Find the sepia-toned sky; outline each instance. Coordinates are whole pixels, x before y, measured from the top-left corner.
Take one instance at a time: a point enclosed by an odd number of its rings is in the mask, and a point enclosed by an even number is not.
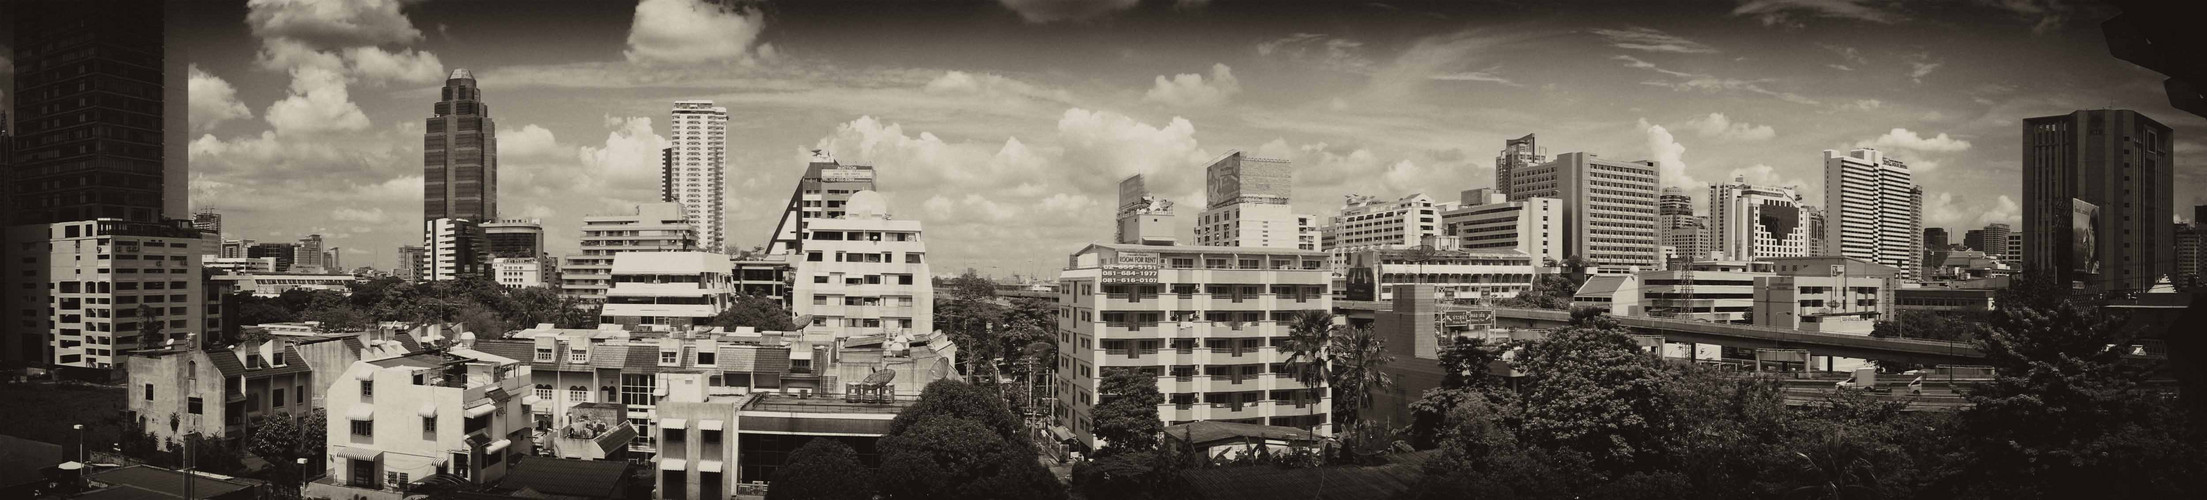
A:
[[[183,29],[169,35],[191,52],[192,205],[223,211],[230,237],[280,241],[320,232],[353,265],[392,266],[397,246],[419,242],[422,125],[448,72],[464,67],[476,74],[499,130],[502,216],[543,219],[555,254],[574,252],[581,216],[619,211],[656,198],[658,154],[672,100],[709,98],[729,109],[730,245],[763,245],[812,148],[829,150],[844,163],[875,165],[896,217],[924,220],[937,274],[973,267],[992,274],[1049,274],[1084,243],[1110,239],[1116,180],[1137,172],[1182,208],[1183,235],[1202,204],[1201,167],[1231,149],[1294,161],[1298,212],[1329,215],[1349,193],[1393,198],[1421,192],[1443,201],[1491,183],[1493,158],[1505,139],[1535,132],[1550,155],[1582,150],[1612,159],[1661,161],[1669,184],[1705,195],[1704,184],[1734,178],[1799,187],[1820,205],[1820,151],[1870,145],[1908,162],[1927,191],[1927,225],[1962,230],[2018,219],[2020,119],[2100,106],[2137,109],[2177,130],[2177,206],[2207,204],[2207,120],[2169,109],[2157,74],[2109,57],[2097,24],[2111,12],[2092,3],[2054,0],[1827,0],[1338,2],[1197,0],[769,1],[253,0],[245,3],[189,2]]]

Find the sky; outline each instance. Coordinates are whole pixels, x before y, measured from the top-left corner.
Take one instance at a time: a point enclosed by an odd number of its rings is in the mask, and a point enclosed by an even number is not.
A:
[[[501,217],[542,219],[553,255],[575,252],[581,219],[656,201],[658,161],[673,100],[710,99],[730,110],[728,162],[730,245],[763,246],[813,149],[827,150],[843,163],[873,165],[895,217],[923,220],[936,271],[1054,276],[1065,255],[1111,237],[1117,180],[1136,173],[1179,206],[1182,237],[1191,242],[1205,164],[1233,150],[1294,162],[1296,211],[1328,216],[1351,194],[1456,200],[1460,191],[1491,186],[1493,161],[1504,140],[1534,132],[1550,156],[1575,151],[1662,164],[1666,183],[1705,197],[1705,184],[1733,179],[1800,187],[1810,204],[1821,204],[1821,151],[1873,146],[1907,162],[1927,192],[1926,225],[1954,231],[2019,220],[2021,119],[2103,107],[2135,109],[2176,129],[2176,206],[2207,204],[2207,120],[2168,108],[2158,74],[2109,57],[2097,24],[2113,13],[2095,4],[2053,0],[1773,0],[1658,2],[1364,2],[1188,0],[772,1],[254,0],[233,5],[193,1],[169,38],[190,51],[191,205],[224,213],[227,237],[282,242],[318,232],[353,266],[392,267],[398,246],[420,242],[422,130],[446,74],[463,67],[476,74],[499,131]]]

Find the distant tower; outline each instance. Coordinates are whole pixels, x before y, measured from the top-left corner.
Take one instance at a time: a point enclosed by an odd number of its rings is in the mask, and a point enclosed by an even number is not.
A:
[[[2081,284],[2086,291],[2144,290],[2175,270],[2173,129],[2133,110],[2099,109],[2023,120],[2022,131],[2022,221],[2024,268],[2028,274],[2053,277],[2063,284]]]
[[[698,243],[703,251],[719,253],[725,250],[725,152],[727,108],[714,106],[710,100],[685,100],[674,103],[670,125],[672,147],[663,153],[663,201],[681,203],[698,230]]]
[[[1496,159],[1494,187],[1496,191],[1505,195],[1511,200],[1520,199],[1512,185],[1514,172],[1518,169],[1546,162],[1546,158],[1536,146],[1534,133],[1520,138],[1506,141],[1505,148],[1501,150]]]
[[[1148,194],[1142,174],[1135,174],[1122,181],[1119,186],[1119,199],[1115,242],[1122,244],[1159,245],[1171,246],[1176,240],[1173,229],[1174,213],[1171,201]]]
[[[434,105],[434,115],[426,121],[424,148],[424,222],[447,218],[483,222],[497,218],[497,163],[495,125],[475,79],[467,69],[455,69],[442,89],[442,100]]]
[[[1838,255],[1895,267],[1903,279],[1917,279],[1921,249],[1921,190],[1914,185],[1910,171],[1906,164],[1873,149],[1854,149],[1843,154],[1834,150],[1824,150],[1826,216],[1823,255]]]
[[[1208,205],[1200,214],[1195,234],[1199,245],[1297,249],[1302,230],[1288,202],[1293,180],[1292,166],[1287,160],[1265,159],[1245,156],[1241,151],[1232,151],[1206,168]]]

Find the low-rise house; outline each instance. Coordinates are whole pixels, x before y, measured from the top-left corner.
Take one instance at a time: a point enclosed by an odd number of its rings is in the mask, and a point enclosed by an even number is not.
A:
[[[194,342],[180,342],[166,348],[133,352],[127,367],[128,388],[127,407],[134,420],[165,449],[191,435],[237,443],[250,435],[253,418],[278,415],[300,418],[310,410],[314,381],[313,369],[295,349],[275,341],[231,347],[193,348]]]
[[[362,495],[357,490],[404,491],[433,476],[446,476],[457,482],[486,484],[498,482],[515,459],[527,454],[530,441],[530,368],[520,362],[463,346],[433,349],[392,357],[360,361],[332,380],[327,391],[328,478],[310,487],[309,495],[336,498]]]

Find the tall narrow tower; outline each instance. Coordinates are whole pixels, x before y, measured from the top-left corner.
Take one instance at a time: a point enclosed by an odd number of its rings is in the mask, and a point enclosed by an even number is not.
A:
[[[704,252],[722,252],[725,248],[725,148],[727,108],[714,106],[711,100],[685,100],[674,103],[670,125],[672,147],[663,153],[663,178],[664,201],[680,203],[688,212],[689,219],[697,224],[699,245]]]
[[[434,115],[426,121],[424,148],[424,222],[446,218],[463,219],[479,223],[497,219],[497,165],[495,125],[475,79],[467,69],[455,69],[442,89],[442,100],[435,104]]]
[[[1512,175],[1518,169],[1546,162],[1545,156],[1537,149],[1534,134],[1529,134],[1520,138],[1506,141],[1504,149],[1500,151],[1496,159],[1494,189],[1514,201],[1520,198],[1512,187]]]
[[[1896,267],[1903,279],[1916,279],[1921,250],[1921,192],[1913,183],[1911,174],[1906,164],[1873,149],[1855,149],[1842,154],[1835,150],[1824,150],[1826,218],[1822,254],[1843,256]]]

